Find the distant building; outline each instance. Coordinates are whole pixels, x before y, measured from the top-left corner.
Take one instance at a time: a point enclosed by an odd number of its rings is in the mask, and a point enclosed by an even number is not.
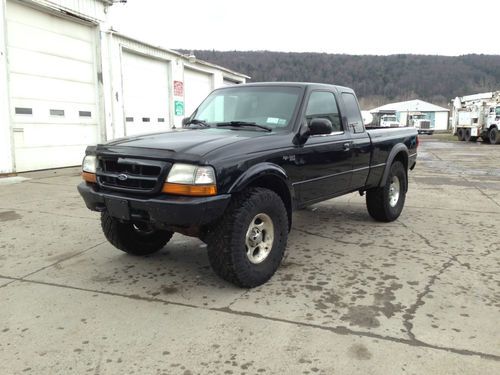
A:
[[[430,121],[430,128],[433,130],[447,130],[449,122],[449,110],[445,108],[417,99],[408,101],[387,104],[369,111],[373,115],[390,112],[395,113],[398,121],[401,125],[406,125],[410,124],[411,117],[417,115],[424,115],[426,119]]]
[[[164,130],[181,126],[183,117],[188,116],[213,89],[225,85],[244,83],[248,77],[244,75],[150,43],[136,40],[113,30],[107,22],[107,8],[113,4],[113,0],[0,0],[0,101],[0,174],[77,165],[81,163],[86,145],[99,143],[124,136]]]

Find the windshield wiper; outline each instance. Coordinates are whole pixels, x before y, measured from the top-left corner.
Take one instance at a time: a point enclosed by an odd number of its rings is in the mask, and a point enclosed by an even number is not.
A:
[[[246,126],[255,127],[271,132],[273,128],[264,125],[256,124],[255,122],[237,121],[230,121],[228,122],[222,122],[215,124],[219,127],[239,127]]]
[[[185,124],[188,125],[191,129],[191,125],[200,125],[195,128],[199,128],[200,126],[205,128],[210,126],[209,124],[202,120],[199,120],[194,118]]]

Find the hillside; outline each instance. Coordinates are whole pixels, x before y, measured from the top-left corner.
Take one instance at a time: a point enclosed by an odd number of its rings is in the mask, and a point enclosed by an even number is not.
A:
[[[418,55],[392,55],[388,56],[348,55],[317,53],[288,53],[265,51],[230,51],[226,52],[194,50],[196,57],[246,74],[253,78],[249,82],[268,81],[303,81],[332,83],[355,88],[364,110],[390,102],[419,98],[445,107],[453,97],[487,91],[500,90],[500,55],[467,55],[455,57]],[[184,54],[190,51],[179,50]]]

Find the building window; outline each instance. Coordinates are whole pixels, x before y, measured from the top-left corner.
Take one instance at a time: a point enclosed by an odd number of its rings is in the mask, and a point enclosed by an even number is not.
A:
[[[64,116],[65,113],[64,110],[56,109],[50,109],[50,115],[53,116]]]
[[[150,118],[148,117],[143,117],[142,120],[142,122],[150,122]]]
[[[91,117],[91,111],[79,111],[79,116],[82,117]]]
[[[158,118],[158,122],[165,122],[165,119],[163,118]]]
[[[133,122],[134,121],[134,117],[126,117],[126,122]]]
[[[32,108],[15,107],[15,114],[32,115]]]

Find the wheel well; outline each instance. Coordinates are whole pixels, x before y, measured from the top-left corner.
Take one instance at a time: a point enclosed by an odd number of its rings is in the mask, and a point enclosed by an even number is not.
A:
[[[497,125],[493,124],[495,125],[491,125],[488,130],[490,130],[494,128],[497,128],[498,129]]]
[[[400,161],[403,165],[404,166],[407,179],[408,179],[408,155],[406,152],[402,151],[401,151],[397,153],[392,163],[393,163],[396,161]],[[408,189],[408,183],[407,181],[405,188],[406,192]]]
[[[406,152],[401,151],[399,152],[398,152],[393,160],[393,162],[396,161],[400,161],[404,166],[406,171],[407,169],[408,171],[408,156]]]
[[[262,176],[251,182],[247,187],[261,187],[266,188],[273,191],[280,196],[285,206],[287,213],[288,218],[289,230],[291,230],[292,220],[292,199],[289,188],[285,182],[280,178],[276,176],[270,175],[265,175],[267,176]]]

